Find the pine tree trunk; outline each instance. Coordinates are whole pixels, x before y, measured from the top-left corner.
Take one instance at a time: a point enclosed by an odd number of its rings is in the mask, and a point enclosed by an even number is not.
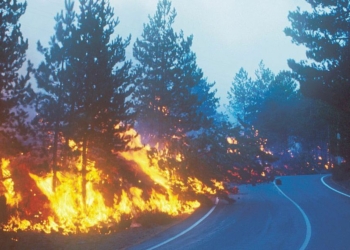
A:
[[[86,175],[87,157],[87,135],[85,135],[83,141],[82,158],[82,195],[83,205],[85,208],[86,204]]]
[[[52,184],[52,188],[53,192],[55,192],[57,184],[57,168],[58,170],[57,164],[57,160],[58,142],[58,138],[60,126],[61,110],[62,89],[63,86],[62,81],[60,81],[58,101],[56,117],[54,133],[53,155],[52,171],[53,175]],[[63,60],[61,63],[61,69],[63,69]]]
[[[58,138],[59,128],[58,124],[56,124],[55,129],[54,139],[53,150],[53,156],[52,171],[53,175],[52,184],[52,188],[53,192],[55,192],[57,184],[57,158],[58,142]]]
[[[55,125],[54,134],[53,153],[52,174],[53,172],[52,187],[53,192],[55,192],[57,184],[57,159],[58,143],[59,125],[60,121],[61,109],[60,110],[61,102],[61,96],[60,96],[59,95],[59,99],[57,111]],[[62,85],[61,83],[60,90],[61,90]],[[61,95],[61,92],[60,94]]]

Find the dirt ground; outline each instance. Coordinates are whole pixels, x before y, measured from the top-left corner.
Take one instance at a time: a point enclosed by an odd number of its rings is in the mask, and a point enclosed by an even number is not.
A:
[[[188,216],[183,216],[175,219],[172,223],[165,225],[157,226],[150,228],[139,227],[131,228],[118,232],[106,235],[96,234],[97,233],[68,235],[63,235],[56,233],[49,234],[34,232],[4,232],[0,231],[0,250],[20,250],[24,249],[33,250],[39,249],[52,250],[87,250],[89,249],[94,250],[125,249],[133,245],[140,243],[145,240],[154,236],[161,232],[185,219]]]

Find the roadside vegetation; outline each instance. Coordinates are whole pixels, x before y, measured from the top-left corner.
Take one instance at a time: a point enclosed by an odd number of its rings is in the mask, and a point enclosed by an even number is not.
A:
[[[160,0],[154,13],[144,25],[142,34],[132,45],[130,36],[123,38],[116,33],[119,22],[107,0],[65,0],[65,9],[57,14],[49,44],[27,40],[22,36],[19,18],[25,14],[27,2],[5,1],[0,3],[0,164],[0,224],[11,227],[20,222],[9,222],[14,215],[33,224],[53,219],[63,233],[63,223],[52,204],[67,182],[71,184],[72,194],[79,194],[72,203],[78,205],[80,209],[72,230],[86,230],[79,224],[93,204],[101,208],[121,211],[116,218],[114,213],[93,226],[97,230],[106,230],[111,222],[128,225],[137,218],[145,226],[170,222],[173,216],[192,211],[215,194],[228,195],[227,183],[255,183],[273,181],[275,176],[284,175],[325,173],[332,171],[335,179],[350,179],[350,98],[349,1],[306,1],[311,4],[312,12],[297,10],[290,12],[288,17],[292,25],[283,31],[297,45],[306,46],[308,61],[289,60],[290,71],[273,72],[261,61],[253,77],[244,69],[234,72],[230,90],[227,97],[229,102],[224,113],[218,111],[220,101],[216,94],[216,83],[208,81],[197,62],[195,53],[192,49],[193,37],[173,28],[176,18],[176,11],[169,0]],[[26,56],[27,45],[37,43],[38,52],[45,57],[36,69]],[[133,49],[133,58],[126,58],[125,50],[130,45]],[[97,195],[91,202],[90,192]]]

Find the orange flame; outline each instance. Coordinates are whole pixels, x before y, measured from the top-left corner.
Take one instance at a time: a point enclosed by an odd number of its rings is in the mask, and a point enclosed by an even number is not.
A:
[[[41,176],[31,173],[29,175],[43,195],[47,197],[49,208],[52,212],[47,217],[43,217],[40,210],[36,216],[42,220],[35,222],[25,219],[18,213],[14,213],[2,229],[6,231],[29,230],[42,231],[48,233],[55,231],[65,234],[81,232],[85,233],[91,230],[98,230],[109,225],[120,222],[125,215],[130,219],[138,217],[142,212],[155,211],[166,213],[173,216],[185,213],[191,213],[201,205],[197,200],[185,200],[174,192],[174,186],[180,187],[180,192],[190,188],[197,193],[215,194],[216,190],[224,189],[222,183],[212,179],[215,189],[211,189],[195,178],[188,178],[188,187],[174,172],[170,173],[169,169],[160,169],[157,157],[149,159],[148,153],[151,147],[142,145],[140,136],[136,136],[136,131],[130,130],[130,134],[135,135],[135,139],[130,142],[129,146],[135,150],[119,153],[125,160],[135,162],[139,169],[149,177],[156,184],[162,187],[161,191],[153,187],[146,197],[143,190],[134,186],[124,187],[119,194],[113,193],[113,202],[107,205],[102,191],[97,188],[98,184],[104,181],[102,169],[96,169],[94,161],[88,162],[86,180],[86,204],[83,203],[81,186],[82,180],[80,164],[76,163],[74,167],[69,170],[57,172],[58,183],[54,192],[52,187],[53,173]],[[1,164],[1,170],[4,177],[2,181],[8,206],[15,208],[21,200],[21,196],[15,192],[14,186],[16,185],[11,177],[10,161],[2,159]],[[176,158],[179,162],[184,158],[177,154]],[[75,142],[68,142],[72,147],[76,147]]]

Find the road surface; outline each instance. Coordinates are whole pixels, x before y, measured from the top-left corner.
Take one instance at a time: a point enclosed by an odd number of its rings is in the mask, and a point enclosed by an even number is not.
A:
[[[186,220],[151,239],[136,246],[129,248],[134,250],[143,249],[221,249],[334,249],[350,249],[350,197],[336,192],[323,184],[321,175],[310,175],[308,176],[294,176],[282,177],[282,186],[276,186],[272,183],[262,184],[255,186],[240,186],[240,194],[233,196],[238,200],[232,206],[221,200],[214,208],[200,209]],[[324,177],[325,183],[345,194],[347,191],[336,185],[329,177]]]

